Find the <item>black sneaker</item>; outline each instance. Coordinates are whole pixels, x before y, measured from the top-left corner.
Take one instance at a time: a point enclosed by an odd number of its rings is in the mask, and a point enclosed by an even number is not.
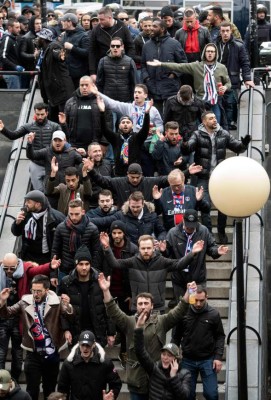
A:
[[[237,130],[237,125],[236,125],[233,123],[232,122],[229,126],[229,130]]]
[[[226,234],[224,233],[218,232],[218,240],[219,238],[218,242],[221,244],[227,244],[228,242],[228,238]]]

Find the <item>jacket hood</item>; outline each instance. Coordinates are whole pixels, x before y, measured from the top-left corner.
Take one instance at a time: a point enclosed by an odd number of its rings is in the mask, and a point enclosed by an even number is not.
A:
[[[144,205],[144,211],[146,210],[150,212],[151,213],[155,212],[155,207],[153,203],[149,202],[146,202],[145,200]],[[130,212],[129,205],[129,201],[126,201],[123,205],[121,209],[124,214],[128,214]]]
[[[208,134],[209,134],[204,125],[202,123],[198,126],[198,130],[202,132],[204,132]],[[213,132],[216,133],[221,129],[221,128],[219,124],[217,122],[217,127],[215,131]]]
[[[163,42],[167,40],[167,39],[172,37],[170,35],[167,31],[165,34],[165,35],[158,37],[151,37],[151,41],[152,40],[155,42]]]
[[[216,56],[214,62],[215,63],[217,62],[218,54],[217,46],[213,43],[208,43],[210,44],[206,44],[201,55],[201,57],[202,61],[206,62],[205,51],[208,46],[213,46],[215,48],[216,52]]]
[[[96,346],[94,350],[93,362],[94,361],[103,363],[105,359],[105,352],[101,345],[100,344],[96,342]],[[71,351],[67,359],[68,362],[73,362],[75,361],[79,363],[82,359],[79,352],[79,343],[77,343],[71,350]]]

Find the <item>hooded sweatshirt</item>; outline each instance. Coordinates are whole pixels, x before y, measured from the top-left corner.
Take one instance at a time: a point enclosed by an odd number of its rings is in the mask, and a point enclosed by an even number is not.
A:
[[[175,63],[168,63],[162,62],[161,65],[164,68],[178,72],[192,74],[194,81],[194,86],[197,97],[203,99],[205,94],[204,87],[204,79],[205,73],[204,66],[206,63],[205,51],[207,46],[211,46],[209,44],[204,47],[202,54],[202,61],[195,61],[197,62],[179,64]],[[216,50],[216,57],[214,61],[215,68],[214,75],[215,80],[216,84],[221,83],[226,86],[228,91],[231,87],[231,84],[227,69],[223,64],[217,62],[217,54],[218,56],[217,48],[213,43],[212,45]]]

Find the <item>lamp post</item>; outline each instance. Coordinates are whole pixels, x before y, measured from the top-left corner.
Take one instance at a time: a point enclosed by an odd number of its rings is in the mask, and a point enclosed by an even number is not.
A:
[[[237,352],[238,374],[238,400],[248,400],[247,375],[246,340],[246,321],[244,291],[244,275],[243,252],[243,237],[242,228],[243,218],[248,217],[260,210],[264,205],[268,198],[270,190],[270,185],[269,178],[264,168],[257,162],[251,158],[243,157],[233,157],[223,161],[214,169],[209,182],[209,192],[213,203],[217,209],[226,215],[236,218],[236,282],[237,292],[236,296],[237,302]]]

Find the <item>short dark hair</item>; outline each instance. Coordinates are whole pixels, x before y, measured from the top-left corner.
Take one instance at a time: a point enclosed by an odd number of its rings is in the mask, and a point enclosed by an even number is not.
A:
[[[137,299],[141,297],[146,298],[151,300],[151,304],[154,304],[154,299],[152,294],[147,292],[141,292],[143,293],[139,293],[136,297],[136,302],[139,300]]]
[[[79,174],[79,173],[76,167],[67,167],[65,170],[65,171],[64,175],[67,176],[71,176],[76,175],[78,178]]]
[[[201,11],[198,18],[199,22],[200,23],[201,23],[207,19],[208,15],[208,11],[206,10],[202,11]]]
[[[47,112],[49,108],[48,104],[47,104],[43,102],[38,102],[40,103],[35,103],[34,108],[34,110],[40,110],[45,109]]]
[[[100,196],[100,195],[107,196],[111,196],[109,197],[113,198],[112,192],[110,190],[106,189],[102,189],[99,193],[99,198]]]
[[[147,16],[143,18],[140,20],[141,23],[147,21],[153,21],[153,18],[149,16]]]
[[[213,114],[215,113],[211,110],[208,110],[204,111],[201,115],[201,119],[204,120],[208,114]]]
[[[18,22],[16,18],[10,18],[9,20],[8,18],[7,27],[13,27],[15,23],[17,23]]]
[[[31,286],[34,284],[42,284],[45,289],[49,289],[50,287],[50,281],[47,275],[38,274],[32,279]]]
[[[179,91],[180,96],[183,101],[187,101],[191,100],[193,94],[193,90],[191,86],[189,85],[182,85]]]
[[[221,7],[219,6],[214,6],[209,9],[209,10],[213,11],[213,14],[217,16],[219,16],[219,18],[223,19],[223,11]]]
[[[169,129],[179,129],[179,123],[176,121],[168,121],[165,125],[165,131],[167,131]]]
[[[144,84],[137,84],[136,83],[135,88],[137,87],[141,88],[144,92],[144,93],[148,95],[148,89],[146,85]]]
[[[153,22],[157,22],[159,24],[160,28],[163,28],[166,32],[167,30],[167,25],[165,21],[161,19],[157,18],[155,18],[154,17]]]
[[[143,204],[144,202],[144,198],[143,193],[139,191],[134,191],[136,192],[131,193],[128,199],[130,202],[130,200],[137,201],[142,200]]]

